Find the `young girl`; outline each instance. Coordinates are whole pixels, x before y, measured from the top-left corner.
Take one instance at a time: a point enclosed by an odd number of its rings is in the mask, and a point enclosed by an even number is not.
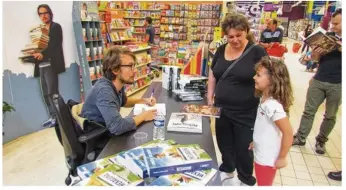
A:
[[[258,186],[271,186],[275,177],[276,170],[285,167],[287,164],[286,157],[292,144],[293,138],[293,132],[287,116],[288,112],[293,100],[292,95],[292,91],[289,74],[286,66],[282,61],[265,56],[255,65],[256,73],[254,77],[255,83],[255,96],[260,97],[260,103],[258,107],[257,115],[254,128],[253,141],[248,148],[254,150],[255,172]]]

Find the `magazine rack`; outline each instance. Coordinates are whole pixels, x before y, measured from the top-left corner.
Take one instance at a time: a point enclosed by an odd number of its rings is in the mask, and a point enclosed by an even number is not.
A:
[[[95,19],[81,20],[81,9],[83,2],[75,1],[73,3],[72,17],[75,37],[79,61],[80,70],[81,88],[81,96],[83,100],[87,93],[92,87],[95,83],[102,75],[102,61],[104,45],[102,38],[101,33],[100,25],[102,21]]]

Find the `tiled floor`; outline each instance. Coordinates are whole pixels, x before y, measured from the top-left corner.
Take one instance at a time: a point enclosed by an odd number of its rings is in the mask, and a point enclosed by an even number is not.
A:
[[[3,185],[63,185],[67,172],[63,156],[63,150],[57,140],[53,129],[47,129],[20,138],[4,145],[3,146]],[[318,132],[319,126],[323,118],[324,110],[324,103],[316,114],[314,125],[306,145],[302,147],[292,147],[288,157],[288,166],[276,173],[276,177],[274,181],[274,186],[339,186],[343,183],[328,179],[326,176],[329,171],[340,170],[342,165],[341,132],[341,106],[337,118],[337,122],[333,131],[330,135],[327,145],[327,153],[324,155],[319,155],[314,152],[315,136]],[[293,86],[295,102],[291,109],[290,121],[295,132],[299,126],[300,118],[304,108],[306,92],[308,87],[308,81],[313,75],[313,73],[304,72],[304,67],[298,64],[299,54],[286,53],[286,64],[289,69]],[[220,165],[221,156],[215,141],[218,162]],[[122,115],[127,115],[132,109],[122,109]],[[232,183],[239,186],[239,180],[235,179]],[[288,48],[291,49],[292,42],[288,41]],[[212,131],[214,131],[214,123],[212,123]],[[143,91],[136,96],[141,96]]]

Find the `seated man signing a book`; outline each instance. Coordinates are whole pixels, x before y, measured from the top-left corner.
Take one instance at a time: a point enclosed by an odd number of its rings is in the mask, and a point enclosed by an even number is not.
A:
[[[127,117],[123,118],[120,114],[120,107],[131,107],[137,104],[142,104],[155,105],[156,101],[155,97],[149,98],[131,98],[126,96],[124,84],[133,84],[135,73],[134,73],[136,57],[130,50],[115,47],[111,47],[107,52],[104,57],[102,62],[104,77],[100,78],[93,87],[87,96],[83,106],[81,116],[104,125],[108,129],[111,134],[120,135],[128,131],[135,130],[138,125],[145,121],[151,121],[156,114],[156,110],[150,110],[133,117]]]

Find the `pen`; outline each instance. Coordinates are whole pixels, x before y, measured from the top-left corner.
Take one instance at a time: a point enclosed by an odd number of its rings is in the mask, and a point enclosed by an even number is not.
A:
[[[152,101],[152,100],[154,93],[154,89],[153,89],[151,94],[150,101],[151,103]]]

